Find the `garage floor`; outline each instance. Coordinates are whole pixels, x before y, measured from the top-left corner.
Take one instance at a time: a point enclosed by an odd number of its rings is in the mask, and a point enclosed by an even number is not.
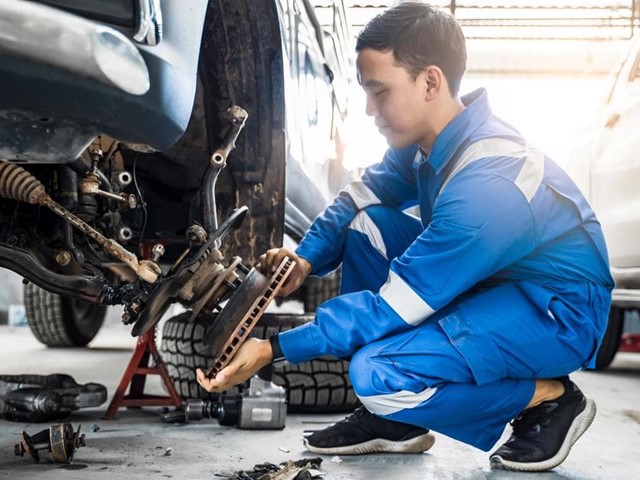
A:
[[[239,470],[251,470],[254,465],[265,462],[275,463],[317,456],[304,450],[301,440],[302,430],[322,427],[340,419],[342,415],[289,415],[284,431],[246,431],[219,426],[215,420],[194,422],[185,426],[171,426],[159,422],[158,409],[120,410],[118,420],[106,421],[101,418],[107,407],[107,403],[100,408],[83,410],[66,419],[85,433],[87,446],[77,450],[72,466],[63,466],[49,462],[49,454],[39,465],[26,457],[15,457],[13,450],[22,430],[32,435],[46,428],[50,424],[23,424],[0,421],[0,477],[15,479],[132,479],[145,478],[208,479],[225,478]],[[584,391],[596,399],[599,411],[592,427],[576,445],[567,461],[553,472],[539,475],[494,472],[489,469],[487,454],[439,435],[430,453],[418,455],[374,455],[354,457],[324,457],[322,468],[325,479],[486,479],[536,478],[547,479],[618,479],[637,478],[640,461],[640,354],[619,354],[612,367],[604,373],[582,372],[573,376]],[[121,326],[114,308],[105,326],[88,350],[46,349],[33,338],[28,328],[0,326],[0,358],[2,374],[35,374],[68,373],[79,383],[99,382],[107,386],[110,399],[130,358],[135,342],[127,327]],[[163,393],[158,383],[149,382],[146,393]]]

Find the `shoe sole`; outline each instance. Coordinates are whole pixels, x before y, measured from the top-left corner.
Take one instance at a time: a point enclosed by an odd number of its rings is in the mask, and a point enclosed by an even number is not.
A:
[[[435,436],[429,432],[404,441],[393,441],[382,439],[376,439],[354,445],[339,447],[323,448],[314,446],[309,443],[307,438],[302,439],[307,450],[312,452],[321,454],[342,455],[353,455],[375,453],[421,453],[430,449],[435,442]]]
[[[575,443],[589,427],[595,417],[597,409],[594,401],[590,398],[586,398],[586,405],[582,412],[576,416],[569,429],[564,441],[556,455],[544,461],[527,463],[517,462],[506,460],[499,456],[493,456],[489,459],[491,468],[515,471],[536,472],[548,471],[561,464],[568,456],[572,447]]]

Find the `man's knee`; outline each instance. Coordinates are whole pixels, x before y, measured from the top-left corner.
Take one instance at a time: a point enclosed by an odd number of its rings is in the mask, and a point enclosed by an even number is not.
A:
[[[380,395],[385,395],[402,390],[401,383],[398,372],[389,360],[379,355],[377,350],[365,347],[355,353],[350,362],[349,372],[353,389],[358,397],[368,397]]]

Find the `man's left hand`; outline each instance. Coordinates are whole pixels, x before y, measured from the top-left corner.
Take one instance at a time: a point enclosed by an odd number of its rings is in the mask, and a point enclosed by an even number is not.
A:
[[[213,378],[207,378],[203,370],[199,369],[196,370],[197,382],[208,392],[221,392],[229,389],[234,386],[244,382],[255,374],[260,369],[271,362],[273,358],[273,352],[269,341],[253,338],[249,338],[245,342],[238,350],[228,365],[224,368]]]

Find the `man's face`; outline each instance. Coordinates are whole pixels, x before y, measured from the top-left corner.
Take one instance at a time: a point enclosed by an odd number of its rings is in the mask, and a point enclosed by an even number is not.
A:
[[[391,50],[383,52],[367,48],[358,52],[357,62],[358,79],[366,94],[366,114],[374,117],[376,125],[391,147],[400,148],[416,143],[421,144],[429,138],[429,125],[426,120],[429,109],[425,97],[426,84],[421,74],[415,80],[406,69],[396,64]]]

